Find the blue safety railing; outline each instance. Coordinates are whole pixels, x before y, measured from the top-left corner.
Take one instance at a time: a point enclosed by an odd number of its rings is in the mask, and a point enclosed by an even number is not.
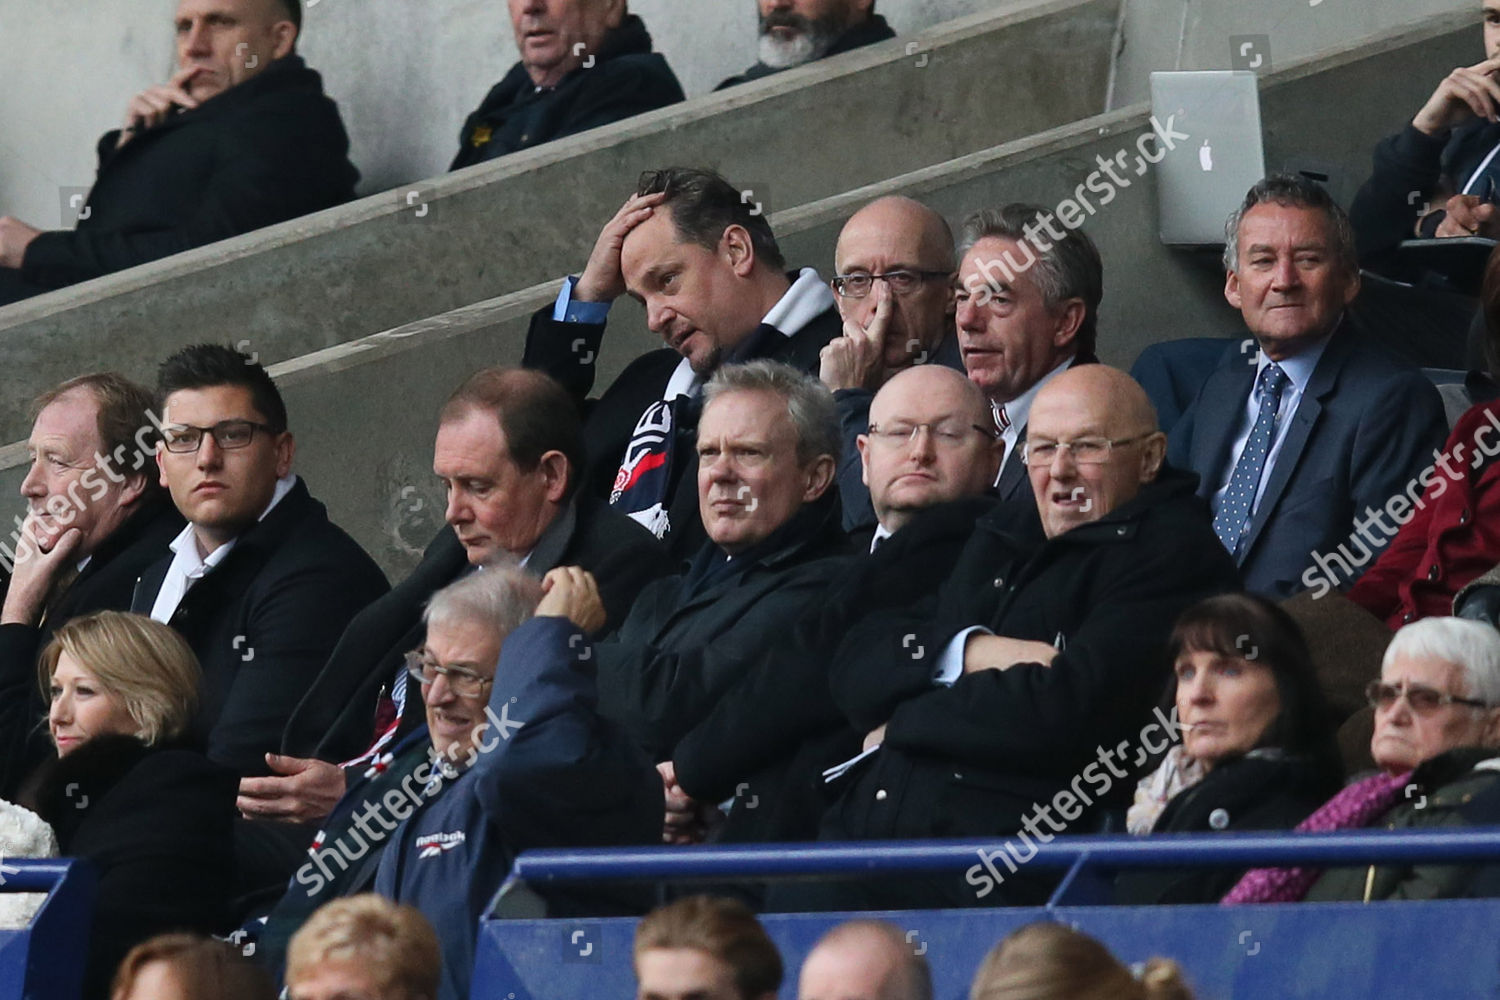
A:
[[[659,847],[529,851],[519,856],[496,902],[522,884],[541,886],[560,883],[627,881],[727,880],[762,881],[815,876],[838,877],[963,872],[989,856],[994,867],[1009,870],[999,853],[1008,843],[1027,870],[1069,870],[1050,905],[1101,901],[1084,887],[1104,875],[1126,868],[1233,867],[1296,865],[1335,867],[1381,863],[1450,863],[1500,860],[1500,828],[1408,831],[1365,830],[1310,834],[1267,833],[1181,834],[1140,837],[1117,835],[1056,836],[1048,843],[1024,842],[1017,838],[922,841],[877,841],[670,848]]]
[[[92,865],[75,859],[26,860],[6,858],[0,859],[0,893],[47,893],[47,897],[27,927],[9,930],[0,929],[0,1000],[43,998],[50,1000],[75,1000],[80,994],[91,919],[97,890],[97,876]]]
[[[1061,836],[1034,847],[1010,837],[1024,863],[1018,868],[1055,873],[1060,883],[1045,907],[986,906],[983,898],[967,909],[888,911],[877,916],[895,922],[931,964],[938,1000],[960,999],[986,951],[1014,928],[1038,920],[1064,921],[1098,938],[1127,963],[1158,955],[1177,959],[1206,1000],[1377,1000],[1383,998],[1496,996],[1500,987],[1500,899],[1317,904],[1133,906],[1107,905],[1114,873],[1127,868],[1229,868],[1300,864],[1323,868],[1389,864],[1500,863],[1500,827],[1414,831],[1359,831],[1319,834],[1255,833],[1154,836]],[[923,874],[961,879],[988,855],[1001,874],[1010,871],[998,853],[1006,838],[997,839],[532,851],[521,855],[491,908],[492,916],[480,922],[471,1000],[576,1000],[631,995],[635,988],[631,957],[636,918],[536,918],[538,900],[528,890],[564,890],[605,883],[733,883],[824,877],[850,879]],[[850,913],[763,914],[762,922],[781,952],[788,972],[780,997],[792,1000],[799,965],[818,938]]]

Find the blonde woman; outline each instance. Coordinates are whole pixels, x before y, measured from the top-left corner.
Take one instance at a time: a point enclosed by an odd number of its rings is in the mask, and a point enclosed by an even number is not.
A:
[[[1193,1000],[1193,995],[1176,963],[1162,958],[1149,959],[1138,972],[1124,966],[1097,940],[1061,924],[1043,922],[1026,925],[1011,933],[987,954],[971,986],[970,1000]]]
[[[395,904],[378,895],[366,893],[334,901],[320,908],[290,940],[286,979],[289,1000],[327,1000],[339,997],[359,997],[371,1000],[434,1000],[438,993],[441,970],[441,951],[435,932],[421,912],[410,906]]]
[[[34,776],[23,799],[55,829],[62,856],[87,858],[98,870],[100,881],[85,977],[85,998],[104,997],[115,967],[132,946],[166,930],[226,931],[234,865],[232,827],[237,776],[193,750],[187,738],[198,700],[199,667],[189,647],[171,628],[141,616],[106,610],[73,620],[59,628],[39,658],[39,678],[50,706],[46,724],[58,755]]]

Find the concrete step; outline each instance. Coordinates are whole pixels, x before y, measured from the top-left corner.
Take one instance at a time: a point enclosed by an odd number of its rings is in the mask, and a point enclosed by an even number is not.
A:
[[[471,371],[484,365],[519,361],[531,312],[554,300],[560,271],[552,280],[282,362],[271,368],[286,397],[299,444],[297,466],[334,515],[394,577],[405,572],[442,521],[441,494],[429,470],[437,410],[450,391]],[[1411,68],[1455,65],[1472,53],[1473,21],[1468,15],[1433,19],[1416,28],[1353,41],[1337,52],[1285,66],[1262,80],[1262,111],[1269,167],[1316,164],[1351,193],[1369,169],[1369,149],[1427,96],[1431,75]],[[1102,158],[1123,150],[1134,155],[1138,137],[1151,130],[1149,108],[1140,103],[774,214],[772,221],[791,262],[829,270],[837,232],[852,211],[874,197],[899,192],[924,200],[956,223],[975,208],[1023,199],[1051,206],[1075,194]],[[1145,345],[1169,338],[1239,333],[1241,320],[1222,298],[1223,275],[1216,254],[1166,249],[1157,238],[1155,178],[1128,172],[1129,182],[1083,224],[1103,254],[1106,278],[1098,348],[1105,362],[1127,367]],[[660,342],[645,329],[640,307],[625,299],[615,307],[600,361],[599,385],[605,385],[630,359]],[[0,448],[0,496],[15,497],[24,471],[24,444]]]
[[[1011,0],[990,11],[591,132],[0,309],[0,441],[22,434],[26,402],[40,389],[82,371],[108,366],[144,378],[171,349],[191,341],[229,339],[275,362],[520,289],[581,267],[602,223],[620,206],[641,170],[675,164],[717,166],[770,211],[800,205],[1103,111],[1120,0]]]

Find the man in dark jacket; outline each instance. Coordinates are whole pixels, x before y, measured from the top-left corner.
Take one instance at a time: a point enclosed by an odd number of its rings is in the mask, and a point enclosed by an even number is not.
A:
[[[206,739],[208,757],[245,775],[266,774],[265,754],[278,748],[285,723],[354,614],[388,590],[384,575],[357,543],[329,520],[325,510],[291,469],[295,447],[279,392],[262,367],[237,351],[211,344],[182,349],[162,364],[157,385],[164,427],[157,457],[162,480],[188,524],[159,561],[145,570],[135,587],[131,609],[173,626],[187,639],[204,670],[196,732]]]
[[[865,754],[836,778],[842,793],[823,820],[823,839],[1008,835],[1037,836],[1038,812],[1053,829],[1089,830],[1103,811],[1128,801],[1133,787],[1125,772],[1101,785],[1092,771],[1083,797],[1077,792],[1100,747],[1132,744],[1170,676],[1165,644],[1176,615],[1200,598],[1238,586],[1233,563],[1215,544],[1204,504],[1193,493],[1193,477],[1162,468],[1165,445],[1144,392],[1123,372],[1093,364],[1063,373],[1039,393],[1031,410],[1026,459],[1047,539],[1039,548],[1021,543],[995,520],[983,517],[953,571],[917,617],[883,616],[853,629],[831,664],[834,697],[855,726],[868,731]],[[996,887],[957,878],[891,883],[861,902],[911,902],[920,906],[973,904]],[[1063,796],[1074,796],[1060,827],[1046,810]],[[1025,899],[1019,884],[1006,883],[1001,899]]]
[[[1500,110],[1500,0],[1482,0],[1485,59],[1474,65],[1456,68],[1443,79],[1413,119],[1398,132],[1382,140],[1375,149],[1373,174],[1358,191],[1350,211],[1362,266],[1380,266],[1401,241],[1415,237],[1500,236],[1500,164],[1495,155],[1500,145],[1500,125],[1493,119]]]
[[[36,682],[36,659],[56,628],[72,618],[98,610],[128,610],[134,584],[141,571],[167,551],[167,546],[184,522],[155,479],[153,401],[149,390],[115,373],[98,373],[72,378],[40,396],[33,406],[35,417],[28,447],[32,465],[20,488],[30,511],[5,556],[13,571],[0,614],[0,677],[15,681],[16,687],[0,696],[23,699],[28,705],[24,730],[0,732],[0,797],[14,797],[16,783],[51,753],[50,740],[34,723],[45,716],[48,707]]]
[[[596,637],[618,629],[641,587],[674,569],[663,546],[642,527],[597,499],[578,496],[576,489],[583,448],[580,417],[566,392],[545,374],[522,369],[490,368],[473,374],[452,395],[440,415],[433,467],[448,488],[447,526],[439,532],[415,571],[355,617],[286,726],[282,754],[267,758],[276,777],[246,778],[241,789],[240,810],[257,818],[318,821],[344,791],[346,772],[337,762],[362,772],[369,758],[392,747],[422,723],[425,711],[419,686],[408,683],[404,657],[422,643],[422,607],[435,592],[462,577],[493,564],[519,560],[538,579],[557,566],[578,566],[593,574],[600,588],[602,624],[590,625]]]
[[[719,90],[770,75],[782,70],[894,38],[895,34],[882,16],[874,13],[875,0],[758,0],[759,30],[759,61],[742,74],[728,78],[718,85]]]
[[[1255,184],[1231,218],[1225,256],[1225,299],[1239,311],[1258,348],[1253,354],[1229,352],[1171,431],[1171,461],[1199,475],[1199,492],[1214,510],[1214,531],[1238,563],[1247,590],[1276,599],[1311,589],[1318,596],[1353,582],[1388,545],[1429,480],[1424,471],[1443,444],[1447,428],[1441,397],[1425,374],[1371,344],[1346,309],[1361,285],[1347,217],[1322,187],[1298,175],[1272,175]]]
[[[696,801],[712,803],[738,798],[719,840],[795,840],[815,838],[822,807],[822,771],[857,752],[863,733],[855,734],[831,698],[826,667],[849,629],[868,616],[907,610],[930,596],[951,570],[978,517],[993,508],[993,499],[976,499],[992,484],[999,457],[985,398],[963,375],[941,365],[922,365],[899,373],[882,387],[871,408],[875,424],[858,442],[880,519],[872,539],[860,539],[863,555],[826,595],[778,631],[703,719],[677,742],[671,758],[679,787]]]
[[[686,99],[678,80],[662,56],[653,52],[651,38],[640,17],[628,13],[626,0],[513,0],[509,7],[520,60],[466,120],[460,134],[460,147],[450,169],[468,166],[676,103]]]
[[[300,0],[180,0],[176,17],[178,70],[167,84],[149,89],[131,100],[123,129],[109,132],[98,143],[99,168],[94,186],[80,209],[77,229],[43,232],[9,217],[0,219],[0,304],[103,275],[351,200],[359,174],[348,159],[348,140],[336,104],[323,94],[321,80],[294,52],[301,21]]]
[[[875,200],[854,213],[840,232],[835,251],[833,286],[844,323],[844,335],[835,339],[821,352],[819,377],[835,394],[844,440],[838,479],[845,530],[873,528],[878,521],[865,483],[857,439],[867,431],[872,397],[892,376],[914,365],[933,363],[963,372],[963,363],[954,326],[954,238],[943,215],[911,198],[892,196]]]
[[[703,382],[723,363],[765,358],[816,372],[822,347],[839,334],[842,325],[830,290],[811,267],[789,273],[761,207],[712,171],[676,168],[645,173],[636,192],[602,231],[581,277],[566,280],[556,304],[533,315],[523,364],[549,372],[569,389],[585,412],[588,458],[581,489],[608,501],[667,540],[674,557],[690,558],[701,546],[693,444]],[[646,306],[648,326],[665,340],[667,347],[632,361],[598,400],[588,400],[610,304],[627,291]]]

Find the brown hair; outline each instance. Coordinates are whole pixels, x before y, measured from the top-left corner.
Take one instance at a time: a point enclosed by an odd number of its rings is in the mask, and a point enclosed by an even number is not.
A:
[[[67,380],[39,395],[31,404],[29,415],[33,423],[42,411],[65,395],[81,390],[89,394],[97,408],[96,424],[99,441],[99,455],[110,458],[115,472],[123,476],[137,475],[145,477],[148,494],[160,488],[153,456],[158,433],[150,415],[155,401],[151,390],[116,372],[100,372],[82,375]]]
[[[742,1000],[750,1000],[778,990],[783,977],[783,966],[779,953],[752,912],[738,900],[697,894],[651,911],[636,928],[633,953],[637,964],[642,953],[652,949],[689,949],[701,951],[729,966]]]
[[[535,470],[545,452],[557,450],[568,460],[568,482],[565,498],[572,495],[580,476],[585,455],[582,422],[577,406],[560,383],[542,372],[514,367],[491,367],[475,372],[452,393],[440,413],[439,424],[445,424],[460,419],[475,410],[492,413],[499,423],[512,459],[523,472]]]
[[[1192,1000],[1193,995],[1175,961],[1152,957],[1138,976],[1124,966],[1097,940],[1065,926],[1047,921],[1025,925],[1007,936],[987,954],[970,988],[970,1000]]]
[[[435,998],[439,989],[442,959],[440,946],[433,928],[421,912],[408,905],[398,905],[375,894],[366,893],[332,901],[317,910],[291,938],[287,954],[286,980],[288,987],[327,961],[352,962],[371,975],[383,993],[398,989],[411,998]]]
[[[146,965],[159,961],[168,963],[187,997],[212,997],[216,1000],[273,1000],[276,994],[273,981],[264,969],[246,959],[228,944],[205,937],[184,933],[171,933],[157,936],[133,948],[122,961],[116,972],[110,994],[112,1000],[119,1000],[129,994],[136,978]]]
[[[141,615],[106,610],[72,619],[58,629],[39,657],[38,672],[43,698],[50,701],[50,682],[64,651],[95,678],[105,692],[119,700],[139,728],[138,737],[149,745],[184,735],[196,711],[201,668],[188,643],[172,628]]]

